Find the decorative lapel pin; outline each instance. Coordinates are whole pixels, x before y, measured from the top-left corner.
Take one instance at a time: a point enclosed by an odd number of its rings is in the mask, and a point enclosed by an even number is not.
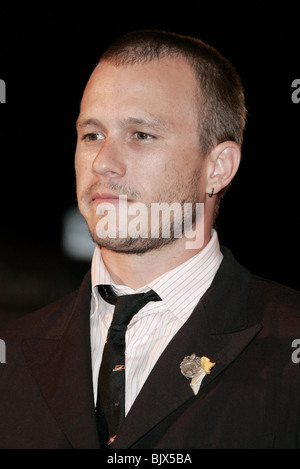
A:
[[[181,361],[180,368],[181,372],[186,378],[191,380],[190,385],[195,395],[197,395],[202,381],[205,375],[211,373],[211,368],[217,363],[212,363],[209,358],[204,356],[200,358],[194,352],[191,356],[186,356],[182,362]]]

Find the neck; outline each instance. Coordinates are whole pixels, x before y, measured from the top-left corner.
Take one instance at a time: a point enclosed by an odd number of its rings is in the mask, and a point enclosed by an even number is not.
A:
[[[210,230],[204,237],[204,241],[201,247],[197,249],[186,249],[185,245],[186,239],[184,238],[178,239],[169,244],[143,254],[118,253],[102,247],[102,257],[108,271],[114,283],[126,285],[135,290],[143,286],[148,284],[156,278],[181,264],[201,251],[207,244],[210,238]]]

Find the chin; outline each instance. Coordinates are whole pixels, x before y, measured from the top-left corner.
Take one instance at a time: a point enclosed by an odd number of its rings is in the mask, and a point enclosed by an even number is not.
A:
[[[115,238],[113,239],[108,237],[106,238],[100,238],[97,236],[92,236],[93,240],[97,244],[102,248],[108,249],[108,250],[119,253],[141,255],[151,251],[157,250],[171,243],[176,240],[173,238]]]

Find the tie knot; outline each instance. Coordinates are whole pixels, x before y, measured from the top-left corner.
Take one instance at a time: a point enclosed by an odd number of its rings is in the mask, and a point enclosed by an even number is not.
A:
[[[160,301],[161,299],[153,290],[149,290],[149,291],[145,293],[141,293],[126,295],[119,296],[115,294],[110,286],[106,285],[99,285],[99,292],[103,299],[108,302],[115,305],[115,309],[112,324],[116,325],[120,325],[127,326],[131,320],[133,316],[149,302],[152,301]]]

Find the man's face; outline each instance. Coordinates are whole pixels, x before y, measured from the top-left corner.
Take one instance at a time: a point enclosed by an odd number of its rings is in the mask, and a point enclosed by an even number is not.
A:
[[[196,80],[192,71],[184,59],[178,58],[166,58],[145,63],[117,67],[108,62],[102,62],[97,66],[88,83],[83,96],[80,113],[77,124],[78,134],[75,162],[77,185],[77,196],[80,211],[86,220],[94,241],[102,246],[115,251],[133,253],[142,253],[173,241],[172,233],[170,239],[151,237],[150,228],[143,237],[121,236],[119,229],[119,195],[127,195],[127,207],[138,202],[149,209],[148,222],[151,204],[165,202],[169,204],[176,202],[182,205],[186,202],[203,202],[205,191],[205,171],[202,171],[205,160],[201,157],[199,143]],[[107,202],[116,208],[116,230],[114,236],[103,238],[99,230],[99,222],[104,215],[99,213]],[[174,225],[182,223],[175,216]]]

